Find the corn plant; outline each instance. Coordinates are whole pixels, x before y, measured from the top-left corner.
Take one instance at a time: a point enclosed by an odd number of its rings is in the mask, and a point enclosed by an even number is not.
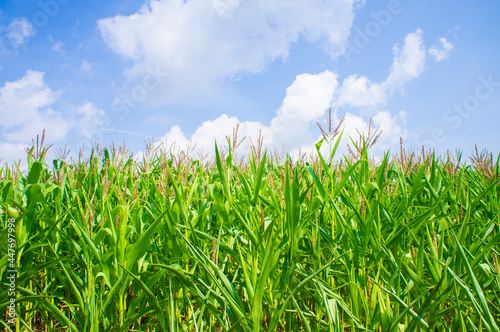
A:
[[[477,154],[469,165],[423,152],[420,156],[404,152],[392,159],[388,152],[378,163],[369,160],[369,148],[374,142],[374,137],[353,142],[355,149],[338,164],[333,158],[342,134],[336,139],[324,133],[315,157],[295,161],[254,148],[248,158],[239,160],[234,153],[238,140],[229,140],[226,152],[216,145],[214,160],[200,160],[181,152],[153,151],[141,162],[117,148],[94,148],[88,160],[68,161],[57,159],[49,167],[44,160],[46,151],[38,147],[29,153],[27,174],[5,165],[0,171],[1,238],[6,239],[8,217],[16,220],[17,279],[16,283],[17,325],[9,325],[4,316],[0,322],[7,331],[265,331],[498,331],[500,318],[499,298],[500,182],[499,161],[486,154]],[[2,245],[0,307],[2,316],[8,302],[6,274],[7,268],[6,248]],[[319,150],[326,141],[330,154],[324,157]]]

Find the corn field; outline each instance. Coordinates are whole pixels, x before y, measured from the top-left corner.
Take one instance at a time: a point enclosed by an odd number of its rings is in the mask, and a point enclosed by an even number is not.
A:
[[[152,153],[139,162],[116,147],[93,149],[89,158],[68,162],[56,158],[51,165],[45,164],[43,152],[30,150],[28,171],[23,174],[17,167],[0,168],[1,281],[0,310],[2,327],[7,331],[392,331],[498,331],[500,319],[500,188],[499,160],[480,152],[467,163],[451,157],[443,158],[424,151],[418,154],[403,151],[395,158],[388,154],[377,162],[369,159],[367,143],[361,140],[357,157],[345,157],[340,163],[332,160],[339,141],[330,142],[331,157],[321,156],[320,146],[329,142],[321,140],[314,156],[294,161],[289,157],[254,149],[246,159],[236,159],[234,143],[225,148],[216,145],[214,159],[197,159],[184,153]],[[7,221],[15,217],[16,251],[16,325],[8,325],[5,314],[7,307]]]

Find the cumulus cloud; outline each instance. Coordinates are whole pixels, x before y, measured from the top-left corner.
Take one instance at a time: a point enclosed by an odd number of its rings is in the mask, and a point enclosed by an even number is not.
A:
[[[390,95],[396,90],[402,89],[408,82],[419,77],[425,67],[425,50],[422,31],[418,29],[406,36],[404,44],[401,48],[397,45],[393,48],[394,58],[385,81],[373,83],[366,76],[356,75],[347,76],[339,86],[338,75],[327,70],[318,74],[305,74],[297,75],[294,82],[287,88],[282,104],[269,124],[251,121],[240,121],[235,116],[222,115],[217,119],[204,122],[191,136],[186,135],[179,126],[173,126],[158,144],[166,144],[165,148],[170,148],[175,141],[177,147],[183,147],[189,144],[197,150],[207,152],[213,151],[214,138],[220,144],[225,144],[225,136],[230,136],[233,129],[239,124],[239,137],[250,137],[255,140],[261,131],[264,140],[264,145],[272,149],[283,147],[293,155],[315,151],[314,145],[320,138],[320,134],[314,122],[323,120],[327,110],[333,106],[333,124],[340,122],[341,112],[345,117],[344,126],[344,136],[339,149],[339,154],[347,154],[347,144],[351,144],[349,137],[356,139],[359,133],[367,133],[370,124],[363,109],[370,108],[368,114],[372,120],[372,127],[378,127],[382,132],[373,151],[379,154],[398,144],[400,137],[407,137],[405,110],[394,115],[383,109]],[[238,149],[243,156],[250,152],[250,142],[247,138]],[[360,116],[349,111],[340,112],[346,107],[361,110]]]
[[[87,140],[94,139],[98,130],[104,123],[105,115],[103,111],[88,103],[76,108],[76,112],[72,114],[63,114],[53,109],[61,97],[61,92],[52,90],[45,82],[43,72],[28,70],[23,77],[15,81],[7,82],[0,89],[0,135],[0,157],[5,163],[20,159],[24,160],[26,156],[24,148],[31,145],[32,140],[46,129],[46,142],[54,143],[66,140],[68,133],[72,131],[73,136],[80,136]]]
[[[80,115],[80,117],[77,122],[77,127],[79,131],[84,138],[88,140],[99,137],[100,132],[100,128],[104,126],[106,122],[106,115],[104,111],[94,106],[92,103],[89,102],[77,108],[76,112]]]
[[[452,43],[447,41],[445,37],[439,39],[440,45],[438,46],[434,46],[429,49],[429,54],[433,57],[436,62],[439,62],[448,58],[450,54],[454,47]]]
[[[64,138],[69,128],[68,124],[61,118],[60,114],[52,110],[50,107],[55,101],[59,97],[59,93],[52,90],[44,83],[44,73],[36,71],[28,70],[26,74],[19,80],[12,82],[6,82],[4,86],[0,88],[0,115],[2,119],[0,126],[3,138],[9,141],[29,143],[32,138],[46,129],[52,140],[56,140]]]
[[[421,29],[417,29],[416,31],[407,35],[405,39],[405,43],[402,49],[399,48],[397,44],[393,49],[394,55],[394,60],[390,70],[390,74],[385,83],[389,88],[398,89],[402,88],[408,81],[418,78],[423,71],[424,71],[426,54],[425,47],[423,43],[423,33]]]
[[[321,137],[317,128],[314,135],[309,130],[309,126],[314,122],[290,122],[281,131],[277,131],[275,126],[252,121],[240,121],[237,117],[224,114],[217,119],[204,122],[191,136],[186,135],[179,126],[173,126],[170,130],[156,145],[166,149],[190,151],[191,154],[209,155],[213,153],[215,140],[220,145],[226,145],[226,137],[231,137],[233,129],[239,126],[238,135],[239,139],[246,137],[242,142],[237,151],[240,156],[244,156],[250,154],[251,142],[256,143],[256,139],[262,134],[264,146],[272,150],[284,148],[294,159],[303,153],[308,154],[315,153],[315,144]],[[380,156],[384,152],[398,144],[400,137],[407,138],[406,119],[407,115],[405,111],[400,111],[396,116],[387,111],[379,111],[372,118],[372,130],[378,127],[382,133],[372,151],[373,155]],[[369,120],[361,116],[346,112],[344,116],[343,128],[344,132],[337,154],[337,158],[348,153],[347,145],[352,145],[349,137],[357,140],[359,133],[368,133]],[[334,112],[332,121],[334,125],[340,122],[340,116],[338,112]],[[329,156],[328,146],[324,144],[321,151],[324,156]],[[272,120],[274,121],[280,116],[278,115]]]
[[[333,57],[340,55],[344,48],[353,20],[356,0],[333,0],[329,1],[313,0],[276,0],[254,1],[232,0],[199,0],[193,1],[171,0],[151,0],[135,14],[128,16],[116,16],[98,21],[98,28],[105,43],[115,52],[135,61],[135,65],[125,72],[130,79],[141,79],[145,74],[146,66],[159,66],[169,75],[164,85],[166,90],[178,92],[204,90],[219,80],[233,77],[236,75],[261,72],[270,63],[279,58],[286,58],[292,43],[302,37],[312,42],[320,42],[325,50]]]
[[[26,18],[14,19],[7,27],[5,32],[7,32],[6,37],[11,41],[12,45],[16,48],[24,45],[27,39],[34,36],[35,32],[32,24]]]
[[[383,84],[373,83],[365,76],[351,75],[344,80],[339,90],[339,95],[337,104],[340,106],[361,107],[379,105],[385,104],[386,98],[386,91]]]
[[[313,123],[321,118],[331,104],[338,84],[337,75],[327,70],[327,71],[314,75],[310,74],[304,74],[298,75],[293,83],[287,88],[285,97],[282,104],[269,125],[254,121],[240,121],[237,117],[224,114],[214,120],[206,121],[189,137],[177,126],[173,126],[158,144],[164,144],[164,148],[170,148],[174,142],[176,147],[183,148],[190,143],[200,152],[205,153],[213,151],[214,139],[220,144],[224,144],[227,136],[231,136],[233,128],[239,125],[239,138],[247,137],[239,147],[239,151],[244,155],[250,152],[250,137],[255,141],[261,133],[266,146],[284,147],[290,150],[303,143],[313,143],[316,137],[310,134],[308,129],[309,123]]]
[[[337,74],[331,72],[327,70],[317,75],[305,74],[298,75],[290,87],[287,88],[285,97],[282,104],[278,110],[276,117],[272,119],[270,129],[273,134],[273,144],[279,147],[283,146],[290,148],[305,141],[313,141],[314,137],[309,132],[309,123],[313,123],[323,116],[332,103],[338,85]]]
[[[255,140],[261,132],[265,146],[276,146],[291,149],[305,142],[312,143],[316,137],[310,134],[308,129],[309,123],[313,123],[321,118],[331,104],[338,84],[337,75],[327,70],[318,74],[304,74],[298,75],[293,83],[287,88],[285,97],[275,116],[269,125],[254,121],[240,121],[237,117],[224,114],[214,120],[206,121],[188,138],[179,126],[173,126],[163,139],[164,142],[175,142],[178,147],[182,147],[191,141],[192,145],[201,151],[206,152],[213,151],[214,139],[221,144],[226,141],[226,136],[231,136],[233,130],[239,123],[239,138],[247,137],[240,147],[240,151],[245,154],[250,152],[250,138]]]
[[[425,67],[426,54],[423,42],[423,34],[422,30],[418,29],[414,32],[410,33],[406,36],[404,44],[401,49],[398,44],[393,47],[394,57],[388,76],[385,81],[373,83],[366,76],[352,75],[344,79],[338,91],[338,96],[336,97],[335,106],[341,107],[343,106],[367,109],[378,109],[386,103],[389,95],[394,91],[402,88],[410,81],[418,78],[423,71]]]
[[[264,146],[272,149],[284,147],[292,156],[296,156],[300,153],[310,153],[315,151],[314,145],[320,138],[319,130],[314,128],[316,134],[310,133],[310,126],[323,117],[335,98],[338,83],[336,74],[329,71],[326,71],[315,75],[309,74],[298,75],[295,80],[286,91],[286,95],[279,109],[269,125],[253,121],[240,121],[237,117],[224,114],[214,120],[204,121],[189,138],[179,126],[173,126],[167,134],[156,144],[168,149],[172,148],[186,150],[187,145],[192,148],[191,152],[200,152],[202,155],[213,152],[214,140],[221,144],[226,144],[226,136],[231,137],[232,130],[239,125],[238,138],[247,137],[237,151],[242,155],[247,155],[250,151],[252,138],[254,143],[258,136],[262,134]],[[376,151],[381,151],[390,147],[399,142],[399,138],[406,136],[406,114],[403,110],[398,114],[393,116],[388,111],[379,111],[372,117],[372,126],[379,126],[383,133],[378,142]],[[358,132],[367,132],[369,124],[367,120],[360,116],[347,112],[345,116],[344,129],[344,136],[338,153],[342,154],[347,153],[347,144],[350,143],[349,136],[354,138],[358,137]],[[333,113],[333,124],[337,123],[341,120],[337,112]]]
[[[281,107],[278,111],[278,117],[283,118],[306,122],[314,120],[323,115],[324,109],[331,103],[333,95],[337,86],[337,74],[331,72],[327,70],[317,75],[307,74],[298,75],[292,85],[286,89],[286,96]]]

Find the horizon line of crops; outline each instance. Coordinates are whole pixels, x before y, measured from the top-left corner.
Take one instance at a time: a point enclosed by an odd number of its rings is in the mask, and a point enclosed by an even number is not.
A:
[[[0,322],[7,330],[142,331],[391,331],[446,330],[497,331],[500,318],[499,298],[500,182],[499,158],[494,164],[492,155],[477,152],[470,165],[460,164],[461,155],[439,159],[432,153],[412,154],[401,149],[400,156],[390,159],[388,154],[376,165],[369,160],[368,149],[377,141],[375,133],[352,144],[351,155],[338,164],[332,160],[342,135],[329,131],[317,145],[317,157],[295,161],[262,151],[259,142],[246,161],[234,159],[237,137],[229,139],[225,154],[215,145],[215,158],[207,163],[184,154],[152,153],[140,163],[120,149],[92,150],[89,160],[74,162],[54,160],[51,170],[43,161],[47,149],[33,146],[28,156],[29,169],[26,175],[6,167],[0,168],[1,239],[6,238],[6,221],[9,216],[16,218],[18,327],[10,330],[3,316]],[[6,248],[2,247],[0,267],[2,285],[7,285],[5,278],[7,263]],[[7,286],[0,293],[0,315],[4,314],[7,304]],[[330,154],[326,160],[320,152],[321,144],[329,144]]]

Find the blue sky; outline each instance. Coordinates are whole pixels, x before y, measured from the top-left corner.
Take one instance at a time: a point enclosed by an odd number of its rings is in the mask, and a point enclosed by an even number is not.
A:
[[[215,138],[220,143],[239,122],[240,137],[248,137],[239,148],[242,154],[249,153],[250,137],[255,141],[260,131],[268,148],[284,147],[291,153],[310,151],[321,135],[316,125],[317,120],[325,126],[329,107],[333,112],[334,124],[345,116],[345,136],[357,137],[356,129],[366,132],[369,119],[384,131],[372,153],[379,154],[387,150],[398,152],[400,136],[406,146],[434,148],[440,154],[458,147],[468,153],[477,145],[499,154],[500,92],[500,1],[433,1],[391,0],[387,1],[247,0],[78,1],[74,0],[3,1],[0,5],[0,157],[5,163],[25,158],[24,148],[45,128],[48,141],[58,147],[69,146],[73,152],[98,140],[102,144],[125,143],[137,155],[144,149],[144,140],[184,149],[190,140],[196,151],[211,152]],[[347,138],[339,151],[346,153]]]

